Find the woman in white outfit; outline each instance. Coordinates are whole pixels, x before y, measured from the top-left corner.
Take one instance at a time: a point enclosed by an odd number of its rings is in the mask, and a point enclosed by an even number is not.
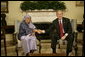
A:
[[[29,54],[29,53],[33,53],[36,49],[37,51],[36,39],[35,32],[40,33],[42,33],[43,30],[40,30],[36,29],[35,25],[32,24],[31,20],[31,16],[28,15],[24,16],[24,18],[20,25],[19,30],[19,38],[18,36],[19,40],[21,40],[23,50],[25,53],[27,57]]]

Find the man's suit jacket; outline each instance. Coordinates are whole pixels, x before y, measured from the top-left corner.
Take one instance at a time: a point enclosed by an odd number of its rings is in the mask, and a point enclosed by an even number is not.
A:
[[[58,39],[60,39],[60,34],[59,25],[58,18],[56,18],[52,23],[52,24],[49,29],[46,30],[46,33],[50,33],[51,37],[52,35],[51,41],[52,39],[51,45],[54,47]],[[68,33],[68,35],[66,39],[69,39],[71,37],[72,33],[72,27],[70,21],[70,19],[64,17],[62,18],[63,28],[65,33]]]

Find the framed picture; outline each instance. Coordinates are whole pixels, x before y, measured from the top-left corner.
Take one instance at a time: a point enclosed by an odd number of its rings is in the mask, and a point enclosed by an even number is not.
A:
[[[1,1],[1,13],[8,13],[8,1]]]
[[[84,1],[76,1],[76,6],[84,6]]]

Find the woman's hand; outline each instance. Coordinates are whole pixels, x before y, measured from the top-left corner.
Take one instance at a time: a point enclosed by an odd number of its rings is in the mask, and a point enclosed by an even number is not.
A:
[[[45,33],[45,30],[35,29],[32,31],[39,33],[37,34]]]
[[[39,30],[35,29],[34,28],[33,32],[37,32]]]
[[[45,30],[40,30],[39,28],[38,32],[39,34],[44,33],[45,33]]]

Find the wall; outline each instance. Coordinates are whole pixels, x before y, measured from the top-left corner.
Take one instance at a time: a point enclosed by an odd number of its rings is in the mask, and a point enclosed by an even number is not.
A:
[[[77,23],[80,24],[81,24],[83,20],[84,8],[85,7],[80,6],[79,8],[78,6],[76,7],[75,3],[77,2],[75,1],[64,1],[67,7],[67,12],[65,13],[65,17],[66,16],[73,19],[77,19]]]
[[[20,3],[24,2],[22,1],[9,1],[8,7],[9,11],[9,13],[7,13],[7,19],[6,17],[7,25],[14,25],[15,21],[16,20],[20,20],[21,21],[23,17],[26,13],[22,12],[20,8]],[[83,17],[82,18],[84,11],[84,7],[76,7],[75,3],[77,2],[75,1],[62,1],[65,2],[65,3],[67,7],[67,11],[65,12],[65,16],[71,19],[77,19],[77,23],[80,24],[82,23]],[[56,16],[55,12],[28,12],[29,15],[31,15],[33,23],[34,22],[52,22],[56,17]]]

